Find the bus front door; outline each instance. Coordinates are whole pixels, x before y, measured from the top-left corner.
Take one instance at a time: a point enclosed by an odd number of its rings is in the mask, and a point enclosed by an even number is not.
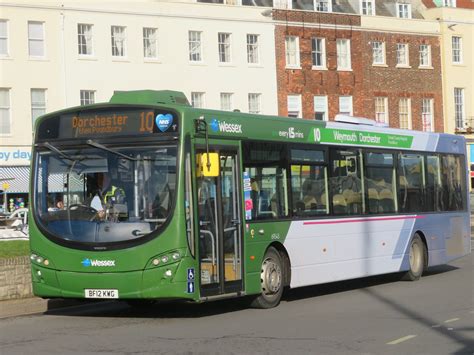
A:
[[[242,290],[242,232],[241,201],[241,195],[239,179],[239,170],[237,150],[219,150],[219,159],[220,169],[218,177],[197,177],[199,221],[199,250],[201,297],[207,297],[238,292]]]

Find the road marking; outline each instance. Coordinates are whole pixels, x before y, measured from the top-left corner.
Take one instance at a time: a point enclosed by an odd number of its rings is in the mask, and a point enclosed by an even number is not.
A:
[[[459,320],[461,318],[455,318],[451,319],[444,321],[444,323],[449,323],[454,322]]]
[[[439,324],[435,325],[433,325],[432,328],[438,328],[442,326]]]
[[[403,342],[413,338],[417,336],[418,335],[409,335],[404,337],[403,337],[387,343],[387,345],[395,345]]]

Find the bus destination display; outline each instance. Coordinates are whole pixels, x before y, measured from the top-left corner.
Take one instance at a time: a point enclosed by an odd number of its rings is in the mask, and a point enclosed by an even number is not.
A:
[[[60,118],[60,127],[59,134],[60,138],[73,138],[114,135],[132,135],[151,134],[176,133],[178,129],[178,123],[174,114],[159,110],[109,110],[105,111],[87,111],[62,115]]]

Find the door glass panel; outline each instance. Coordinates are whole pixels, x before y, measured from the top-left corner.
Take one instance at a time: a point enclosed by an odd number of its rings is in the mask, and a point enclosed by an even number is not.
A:
[[[206,288],[213,293],[226,292],[226,282],[240,281],[242,277],[241,262],[241,228],[239,180],[237,158],[236,152],[220,151],[219,156],[220,172],[218,177],[207,177],[201,176],[197,178],[199,222],[199,251],[201,270],[201,286],[212,285]]]
[[[239,234],[240,232],[240,218],[238,201],[238,197],[236,160],[234,155],[221,154],[221,185],[222,203],[223,225],[224,264],[224,281],[232,281],[241,279],[240,240]]]
[[[198,195],[199,222],[200,228],[199,242],[201,270],[201,285],[216,283],[219,281],[218,248],[218,236],[217,205],[216,193],[217,189],[217,177],[201,177],[197,179]]]

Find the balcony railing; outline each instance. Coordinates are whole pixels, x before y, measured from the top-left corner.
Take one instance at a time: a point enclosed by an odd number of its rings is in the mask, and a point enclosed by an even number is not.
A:
[[[455,133],[458,134],[473,134],[474,132],[474,116],[468,116],[466,119],[461,122],[456,122]]]

